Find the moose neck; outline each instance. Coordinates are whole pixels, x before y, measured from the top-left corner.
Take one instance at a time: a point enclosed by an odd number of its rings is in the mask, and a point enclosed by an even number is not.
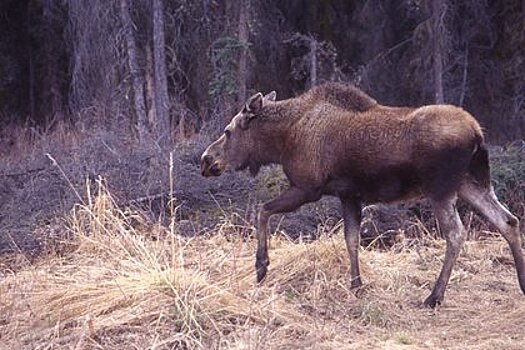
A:
[[[295,120],[295,107],[291,100],[287,100],[271,103],[264,107],[263,113],[260,120],[255,123],[253,130],[253,139],[255,142],[254,152],[253,156],[255,161],[263,165],[274,163],[281,164],[284,152],[286,154],[287,143],[290,134],[290,130]]]

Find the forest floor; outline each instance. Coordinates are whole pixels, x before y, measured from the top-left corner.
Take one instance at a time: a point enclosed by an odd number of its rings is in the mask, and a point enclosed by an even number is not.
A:
[[[176,145],[172,158],[152,148],[133,149],[105,135],[96,134],[87,139],[64,137],[64,141],[41,140],[30,150],[15,144],[16,150],[4,155],[0,174],[0,349],[443,349],[522,349],[525,342],[525,297],[520,292],[511,255],[504,240],[468,212],[463,212],[470,239],[466,244],[455,267],[443,304],[435,310],[421,307],[441,267],[445,245],[436,232],[424,206],[387,210],[367,208],[363,234],[373,230],[378,242],[362,245],[361,266],[365,285],[360,290],[349,289],[348,260],[335,203],[327,199],[274,222],[268,277],[260,286],[254,282],[254,217],[259,201],[273,196],[285,186],[277,169],[269,169],[254,179],[233,173],[212,181],[200,178],[197,158],[208,140]],[[509,186],[510,165],[493,172],[495,184]],[[517,214],[523,216],[525,206],[521,198],[511,206]],[[514,196],[520,191],[509,187],[509,193]]]
[[[207,234],[189,238],[178,235],[176,222],[170,229],[147,221],[138,214],[119,209],[107,193],[101,192],[89,205],[77,207],[67,223],[71,236],[57,253],[51,253],[15,271],[3,271],[0,283],[0,348],[8,349],[305,349],[522,349],[525,342],[525,300],[519,289],[512,261],[505,242],[498,236],[467,242],[455,267],[443,305],[434,310],[421,307],[441,266],[444,253],[444,241],[431,239],[423,240],[414,246],[401,241],[386,251],[362,249],[361,258],[365,286],[357,291],[349,289],[347,256],[339,225],[313,242],[294,242],[281,235],[272,237],[270,253],[271,263],[267,280],[261,285],[256,285],[253,271],[255,240],[252,234],[241,235],[242,229],[228,218]]]

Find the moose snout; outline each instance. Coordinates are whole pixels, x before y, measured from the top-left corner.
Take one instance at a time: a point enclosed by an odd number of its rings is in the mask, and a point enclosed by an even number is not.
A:
[[[207,154],[203,154],[201,158],[201,175],[207,177],[211,175],[209,170],[211,165],[213,161],[213,157],[212,156]]]
[[[222,170],[217,161],[215,161],[214,157],[210,155],[205,153],[201,158],[201,172],[202,176],[208,177],[211,176],[217,176],[221,175],[222,171]]]
[[[213,157],[210,155],[204,154],[202,157],[201,163],[208,166],[211,165],[212,161],[213,161]]]

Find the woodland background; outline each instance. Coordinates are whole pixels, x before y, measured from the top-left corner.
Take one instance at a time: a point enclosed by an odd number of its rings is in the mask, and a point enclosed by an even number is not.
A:
[[[352,82],[384,104],[413,106],[432,103],[453,103],[471,112],[486,130],[494,189],[503,203],[525,223],[525,0],[286,0],[0,0],[0,349],[253,349],[523,349],[525,304],[517,283],[513,262],[504,239],[460,201],[458,207],[469,237],[455,266],[443,306],[433,311],[420,307],[441,267],[445,246],[427,202],[363,208],[361,263],[365,287],[357,291],[350,289],[347,257],[338,200],[328,197],[273,220],[268,280],[256,286],[253,270],[257,208],[289,186],[279,166],[265,167],[255,179],[242,172],[227,172],[217,179],[200,176],[200,155],[252,92],[277,90],[278,100],[294,96],[317,84],[328,80]]]
[[[47,131],[62,121],[99,125],[107,129],[126,129],[136,139],[147,137],[152,133],[159,144],[168,145],[174,139],[190,136],[210,124],[213,130],[225,122],[252,92],[276,90],[280,99],[293,96],[322,81],[337,80],[353,82],[384,104],[412,106],[433,103],[449,103],[462,106],[476,116],[486,130],[490,143],[500,143],[525,138],[525,0],[490,1],[484,0],[353,0],[238,0],[147,0],[2,0],[0,7],[0,126],[19,125]]]

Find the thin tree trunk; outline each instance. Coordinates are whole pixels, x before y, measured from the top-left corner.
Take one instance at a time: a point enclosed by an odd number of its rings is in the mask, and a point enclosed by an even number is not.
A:
[[[29,106],[30,118],[35,118],[35,91],[34,84],[35,86],[34,77],[34,65],[32,51],[30,46],[29,51]]]
[[[247,47],[243,47],[240,53],[238,71],[238,92],[237,99],[239,104],[245,103],[247,96],[246,97],[247,74]],[[250,0],[241,0],[240,3],[239,15],[238,32],[238,38],[240,42],[244,45],[248,45],[249,35],[249,23]]]
[[[55,31],[56,24],[53,6],[57,5],[51,0],[41,1],[42,10],[43,30],[42,34],[45,63],[43,85],[45,88],[42,94],[40,113],[44,112],[46,125],[48,125],[52,122],[64,120],[63,100],[59,78],[59,68],[58,58],[56,50]]]
[[[522,30],[524,34],[525,32],[525,0],[522,0],[521,3],[522,19]]]
[[[171,142],[171,135],[169,119],[168,97],[166,71],[165,54],[164,16],[162,0],[153,0],[153,50],[155,74],[155,99],[156,121],[156,127],[157,135],[161,146],[166,148],[170,146]]]
[[[444,0],[432,0],[432,21],[433,43],[433,65],[434,87],[435,104],[444,104],[443,79],[443,45],[444,25],[443,18],[445,14],[445,7]]]
[[[461,93],[459,101],[459,106],[463,107],[467,88],[468,67],[469,53],[469,48],[467,43],[464,56],[464,59],[463,72]]]
[[[32,45],[28,45],[28,87],[27,85],[28,90],[27,93],[29,113],[29,118],[32,119],[34,118],[35,109],[34,94],[34,71],[33,52]],[[25,21],[25,30],[30,33],[32,22],[31,9],[32,1],[28,0],[26,8]]]
[[[315,86],[317,83],[317,42],[314,37],[309,37],[309,43],[310,51],[309,55],[310,61],[310,88]]]
[[[145,76],[146,80],[146,103],[148,108],[147,117],[150,126],[156,125],[155,120],[156,114],[155,103],[154,70],[154,62],[153,62],[151,46],[148,44],[146,47],[146,72]]]
[[[137,120],[137,126],[140,142],[144,141],[147,133],[147,125],[145,104],[144,97],[144,79],[138,64],[136,43],[133,33],[133,25],[129,9],[128,0],[121,0],[120,4],[121,6],[121,18],[123,25],[127,47],[128,59],[128,63],[132,80],[134,100],[134,107]]]

